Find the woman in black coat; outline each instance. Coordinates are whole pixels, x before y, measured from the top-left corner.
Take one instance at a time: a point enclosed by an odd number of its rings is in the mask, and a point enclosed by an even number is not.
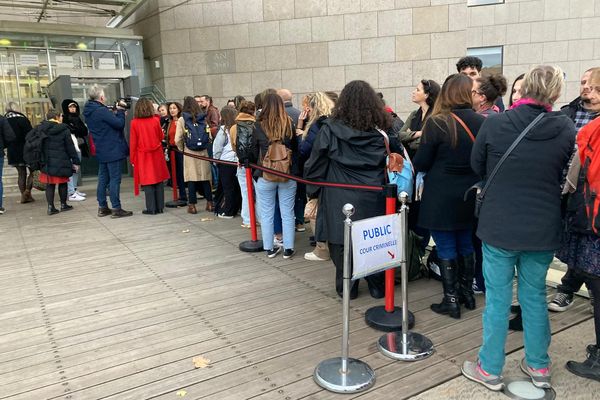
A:
[[[18,173],[18,186],[21,193],[21,203],[26,203],[34,201],[31,192],[33,184],[33,172],[26,164],[23,158],[23,151],[25,143],[26,135],[32,130],[32,126],[28,118],[23,114],[18,111],[18,105],[11,101],[7,106],[5,115],[16,137],[14,141],[9,144],[7,150],[8,160],[8,164],[15,167]]]
[[[63,118],[63,123],[67,125],[70,131],[76,138],[83,157],[89,157],[89,153],[88,146],[86,142],[86,138],[88,135],[88,129],[80,116],[80,108],[78,103],[71,99],[66,99],[62,102]]]
[[[375,128],[386,130],[391,126],[391,117],[384,109],[384,105],[371,86],[363,81],[353,81],[344,86],[330,119],[325,120],[319,133],[316,137],[310,157],[305,166],[304,175],[306,179],[330,182],[380,186],[385,184],[385,168],[386,150],[383,136]],[[307,189],[309,197],[315,197],[315,192],[320,190],[315,239],[321,242],[328,242],[330,256],[336,267],[336,291],[341,297],[343,284],[344,218],[342,207],[348,202],[356,208],[352,219],[357,220],[385,214],[385,200],[381,192],[326,187],[318,188],[309,186]],[[371,296],[381,299],[384,295],[384,285],[383,272],[366,277]],[[358,279],[352,287],[351,298],[356,298],[358,294]]]
[[[448,78],[442,88],[431,116],[425,124],[420,146],[413,161],[416,171],[426,173],[418,222],[419,226],[430,230],[437,247],[444,290],[444,298],[442,303],[430,306],[433,311],[442,314],[448,314],[454,318],[460,318],[460,308],[459,301],[469,309],[475,308],[472,286],[474,271],[474,250],[471,237],[474,218],[474,199],[471,195],[465,202],[464,193],[480,179],[470,166],[470,157],[473,143],[484,118],[472,111],[472,80],[465,75],[455,74]],[[460,281],[460,289],[456,283]]]
[[[72,209],[73,207],[67,204],[67,183],[70,176],[79,169],[80,160],[71,137],[71,133],[68,126],[62,123],[62,115],[55,110],[49,110],[46,116],[47,120],[42,122],[36,129],[43,131],[47,136],[44,140],[42,146],[42,165],[40,177],[40,181],[46,184],[46,197],[48,204],[48,215],[52,215],[59,212],[54,206],[54,198],[56,185],[58,184],[60,201],[61,202],[60,211],[67,211]]]

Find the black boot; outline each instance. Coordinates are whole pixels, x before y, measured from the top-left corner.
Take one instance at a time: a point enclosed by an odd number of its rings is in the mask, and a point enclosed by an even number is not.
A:
[[[59,210],[54,207],[54,205],[48,205],[47,215],[53,215],[59,213]]]
[[[456,260],[448,260],[440,259],[439,261],[444,293],[444,298],[440,304],[433,304],[430,306],[431,310],[439,314],[448,315],[453,318],[460,319],[460,306],[458,301],[457,276]]]
[[[476,303],[472,286],[475,270],[475,261],[474,254],[466,256],[459,256],[457,261],[458,265],[459,298],[459,303],[464,305],[466,309],[473,310],[476,308]]]
[[[600,349],[596,346],[592,347],[588,346],[588,352],[587,359],[581,363],[573,361],[567,361],[566,366],[567,370],[576,375],[589,379],[600,381]]]
[[[381,273],[377,273],[366,277],[365,279],[367,282],[370,295],[374,298],[379,299],[385,297],[385,276],[383,272]]]

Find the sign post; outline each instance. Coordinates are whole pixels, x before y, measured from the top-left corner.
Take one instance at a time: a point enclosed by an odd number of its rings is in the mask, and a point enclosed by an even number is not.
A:
[[[409,326],[407,284],[408,277],[407,262],[407,253],[408,223],[408,193],[402,192],[399,197],[402,204],[400,213],[402,230],[402,244],[403,248],[401,252],[402,306],[402,328],[400,336],[397,332],[390,332],[382,336],[378,342],[378,347],[383,354],[394,359],[404,361],[417,361],[431,356],[435,352],[432,341],[421,334],[409,331]]]
[[[344,223],[344,255],[343,278],[343,322],[342,345],[342,357],[333,358],[325,360],[318,364],[314,372],[314,379],[318,385],[330,391],[338,393],[353,393],[362,391],[371,387],[375,381],[375,377],[374,372],[369,365],[359,360],[348,357],[349,343],[349,314],[350,292],[350,249],[351,245],[350,236],[350,229],[352,222],[350,218],[354,213],[354,207],[350,204],[345,204],[343,208],[343,212],[346,217]]]
[[[401,329],[403,319],[402,317],[403,309],[394,305],[394,292],[395,268],[390,268],[385,271],[385,306],[378,306],[368,309],[365,315],[365,320],[367,324],[375,329],[387,332]],[[398,217],[396,213],[396,197],[397,189],[396,185],[388,185],[384,186],[384,192],[386,199],[386,214],[390,216],[392,215]],[[397,249],[389,254],[394,254],[394,257],[390,256],[394,266],[398,265],[403,249],[399,243]],[[404,231],[400,224],[399,218],[397,218],[398,222],[398,226],[393,230],[396,234],[392,239],[398,240],[402,243],[405,241],[406,237],[397,234]],[[408,310],[408,320],[409,328],[413,327],[415,322],[414,315]]]

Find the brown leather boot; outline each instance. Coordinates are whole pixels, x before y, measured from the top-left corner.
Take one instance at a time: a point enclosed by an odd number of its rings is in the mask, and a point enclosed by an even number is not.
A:
[[[25,193],[27,198],[27,202],[34,202],[35,200],[32,196],[30,190],[26,190]]]
[[[208,201],[206,202],[206,206],[205,210],[211,212],[215,211],[214,210],[213,202],[212,201]]]
[[[196,208],[194,204],[190,204],[189,203],[187,212],[191,214],[197,214],[197,212]]]
[[[22,204],[27,203],[34,201],[34,199],[32,198],[30,190],[26,190],[21,193],[21,199],[20,203]]]

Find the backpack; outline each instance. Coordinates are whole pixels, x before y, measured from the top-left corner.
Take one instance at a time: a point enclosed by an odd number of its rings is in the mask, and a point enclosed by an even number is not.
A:
[[[586,217],[587,231],[592,231],[595,235],[600,236],[600,219],[598,215],[600,203],[600,119],[597,119],[582,128],[577,135],[577,145],[581,162],[581,168],[579,184],[583,183],[582,191]]]
[[[41,170],[43,163],[43,145],[46,138],[48,137],[46,132],[38,126],[32,129],[26,136],[23,152],[23,159],[32,171]]]
[[[207,131],[206,114],[201,114],[196,117],[196,121],[194,124],[191,114],[184,112],[183,116],[185,124],[184,141],[185,139],[185,147],[194,151],[203,150],[207,148],[210,142],[210,137]]]
[[[403,145],[404,158],[401,154],[391,152],[389,146],[389,139],[387,134],[382,130],[378,129],[384,138],[387,153],[386,164],[386,171],[388,183],[397,185],[397,194],[399,195],[403,192],[407,192],[409,201],[413,198],[414,180],[414,169],[405,147]]]
[[[440,281],[442,280],[441,273],[439,255],[438,257],[436,246],[433,246],[427,258],[426,263],[428,278],[432,278],[436,280]]]
[[[253,147],[252,138],[254,126],[254,121],[238,121],[235,126],[236,126],[236,135],[235,150],[240,163],[244,164],[250,157],[253,152]]]
[[[263,167],[271,169],[288,174],[291,172],[292,157],[291,150],[286,147],[281,140],[280,140],[270,142],[266,153],[263,159],[262,164]],[[268,181],[275,182],[287,182],[289,179],[263,171],[263,178]]]

